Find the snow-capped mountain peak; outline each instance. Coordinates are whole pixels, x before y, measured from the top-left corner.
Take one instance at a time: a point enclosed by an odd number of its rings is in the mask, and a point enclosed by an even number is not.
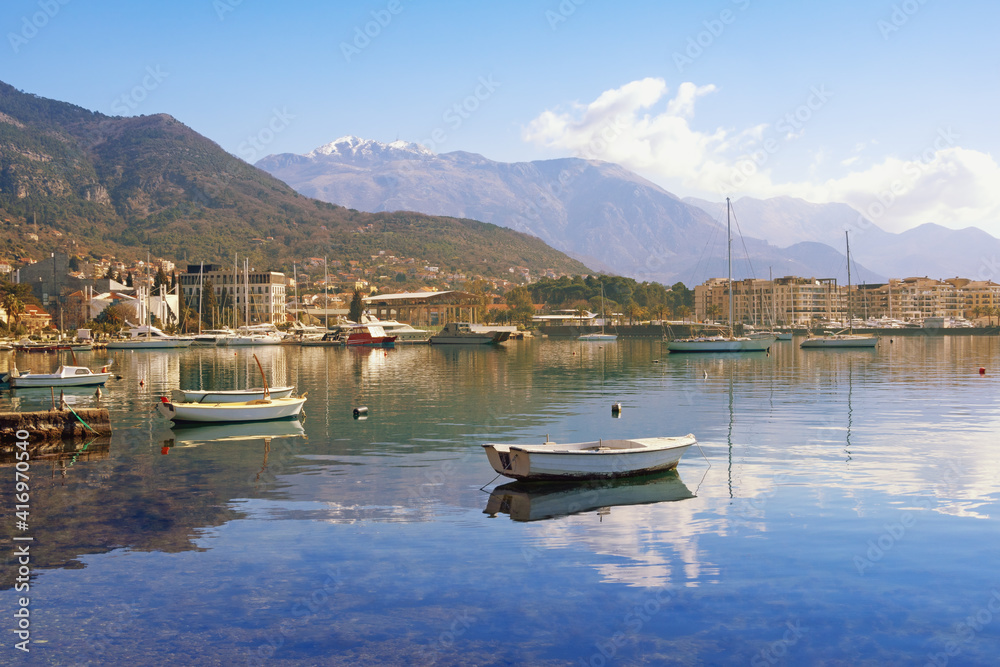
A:
[[[367,140],[351,135],[345,135],[313,150],[306,156],[313,158],[324,156],[336,159],[363,160],[383,160],[388,158],[419,157],[433,156],[433,152],[416,143],[397,140],[387,144],[373,140]]]

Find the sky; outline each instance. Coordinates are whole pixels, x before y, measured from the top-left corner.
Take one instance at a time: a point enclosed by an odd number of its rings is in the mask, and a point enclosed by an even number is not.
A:
[[[346,134],[379,141],[410,140],[439,153],[464,150],[506,163],[572,156],[617,162],[677,195],[707,198],[794,196],[813,202],[845,202],[886,230],[899,232],[930,221],[955,229],[974,225],[1000,237],[1000,126],[997,122],[1000,69],[1000,5],[981,1],[902,0],[646,2],[614,3],[598,0],[541,0],[534,2],[395,0],[348,2],[237,0],[120,1],[7,0],[0,9],[0,79],[19,89],[111,115],[168,113],[251,164],[271,153],[305,153]]]

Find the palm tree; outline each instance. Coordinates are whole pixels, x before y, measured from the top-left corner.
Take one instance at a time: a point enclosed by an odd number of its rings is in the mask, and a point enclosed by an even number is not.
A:
[[[10,332],[16,332],[21,318],[25,311],[24,303],[19,299],[15,292],[6,292],[0,301],[0,305],[6,313],[7,317],[7,324]]]

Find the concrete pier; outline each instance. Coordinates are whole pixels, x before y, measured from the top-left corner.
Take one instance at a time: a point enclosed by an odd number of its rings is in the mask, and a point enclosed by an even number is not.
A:
[[[29,441],[33,442],[94,437],[96,435],[111,436],[110,412],[105,408],[78,408],[75,413],[94,430],[89,430],[70,410],[56,410],[32,412],[10,412],[0,413],[0,443],[8,445],[17,440],[16,433],[25,430],[29,435]]]

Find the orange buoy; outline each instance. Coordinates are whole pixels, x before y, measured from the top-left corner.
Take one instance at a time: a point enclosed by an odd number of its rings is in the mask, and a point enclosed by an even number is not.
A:
[[[979,374],[981,375],[985,375],[986,371],[985,367],[980,367],[979,370]]]
[[[169,447],[167,446],[163,446],[161,449],[161,455],[168,455],[169,449]]]

